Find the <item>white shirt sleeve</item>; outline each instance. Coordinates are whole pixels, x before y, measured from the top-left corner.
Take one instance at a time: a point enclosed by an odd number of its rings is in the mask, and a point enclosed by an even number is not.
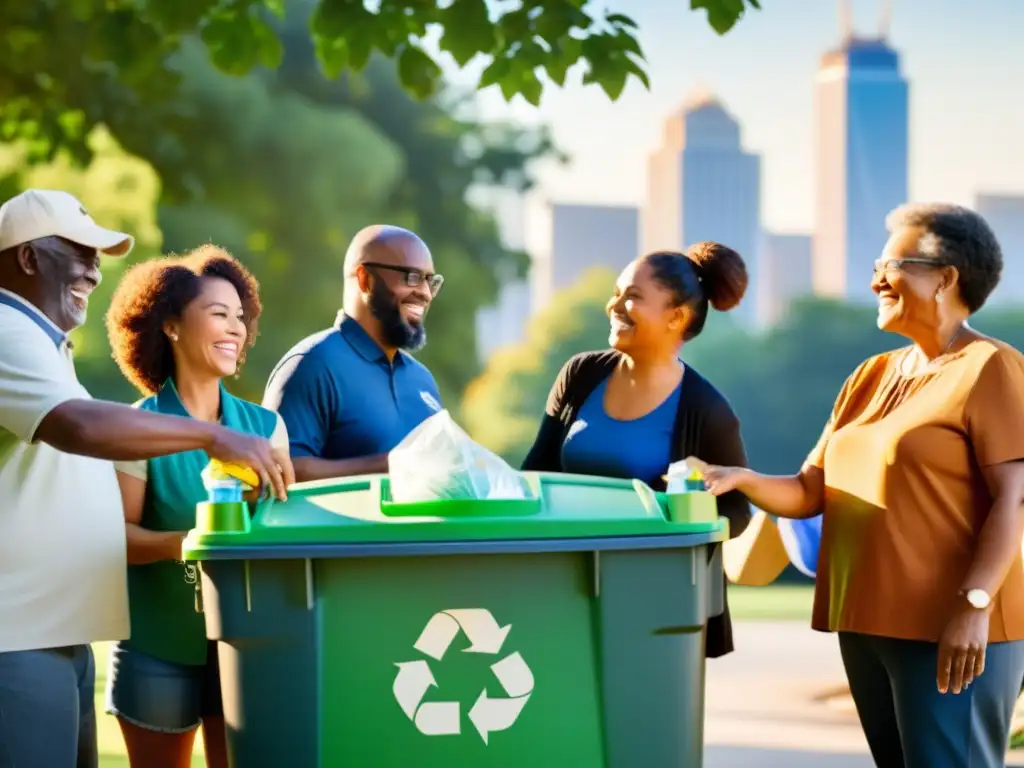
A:
[[[33,442],[40,423],[53,409],[67,401],[87,398],[88,395],[72,374],[72,363],[52,341],[24,323],[5,317],[0,320],[0,426],[25,442]]]
[[[144,481],[148,480],[148,460],[127,461],[114,462],[116,471]]]
[[[287,428],[283,419],[280,414],[275,413],[276,419],[276,426],[270,438],[271,447],[283,450],[287,455],[290,446]]]

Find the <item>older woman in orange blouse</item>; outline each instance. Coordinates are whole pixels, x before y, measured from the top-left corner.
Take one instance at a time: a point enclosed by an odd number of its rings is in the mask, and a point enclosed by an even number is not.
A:
[[[878,298],[878,327],[909,338],[911,345],[866,360],[848,377],[818,443],[799,472],[791,476],[765,476],[746,469],[705,465],[708,489],[716,495],[739,489],[756,506],[780,517],[799,518],[824,513],[812,624],[815,630],[837,632],[851,691],[876,764],[883,767],[995,768],[1003,765],[1013,709],[1024,674],[1024,570],[1021,547],[1024,517],[1024,356],[1011,346],[973,330],[967,321],[984,303],[999,281],[1003,260],[997,240],[984,220],[972,211],[952,205],[903,206],[888,216],[890,237],[875,268],[872,287]]]

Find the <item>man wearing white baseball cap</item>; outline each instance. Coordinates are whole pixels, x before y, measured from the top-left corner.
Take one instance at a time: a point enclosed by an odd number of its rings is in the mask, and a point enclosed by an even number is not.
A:
[[[204,450],[212,457],[251,465],[280,498],[293,478],[288,457],[276,455],[267,441],[198,420],[157,414],[92,399],[76,378],[68,333],[84,323],[90,295],[100,281],[100,253],[123,257],[134,246],[132,236],[99,226],[76,198],[66,192],[32,189],[0,205],[0,768],[93,768],[98,764],[94,704],[94,668],[89,642],[126,638],[129,632],[126,577],[126,548],[121,498],[112,461],[146,459],[185,451]]]

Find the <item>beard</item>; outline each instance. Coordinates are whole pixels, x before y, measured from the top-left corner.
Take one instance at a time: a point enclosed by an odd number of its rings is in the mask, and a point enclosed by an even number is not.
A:
[[[409,323],[402,316],[399,305],[395,297],[381,281],[377,279],[371,289],[369,303],[370,312],[379,321],[385,342],[390,346],[413,352],[422,348],[426,342],[426,331],[422,323]]]

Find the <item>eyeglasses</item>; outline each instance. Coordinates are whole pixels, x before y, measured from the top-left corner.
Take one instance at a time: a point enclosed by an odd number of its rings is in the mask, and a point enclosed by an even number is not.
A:
[[[425,283],[428,287],[432,297],[436,296],[443,285],[444,277],[440,274],[429,274],[417,269],[413,268],[369,262],[363,262],[364,267],[391,271],[402,274],[405,285],[412,287],[418,287]]]
[[[876,261],[873,266],[873,274],[876,278],[880,273],[892,274],[901,271],[904,264],[917,264],[934,267],[938,267],[949,266],[949,262],[942,260],[918,257],[907,257],[905,258],[893,258]]]

